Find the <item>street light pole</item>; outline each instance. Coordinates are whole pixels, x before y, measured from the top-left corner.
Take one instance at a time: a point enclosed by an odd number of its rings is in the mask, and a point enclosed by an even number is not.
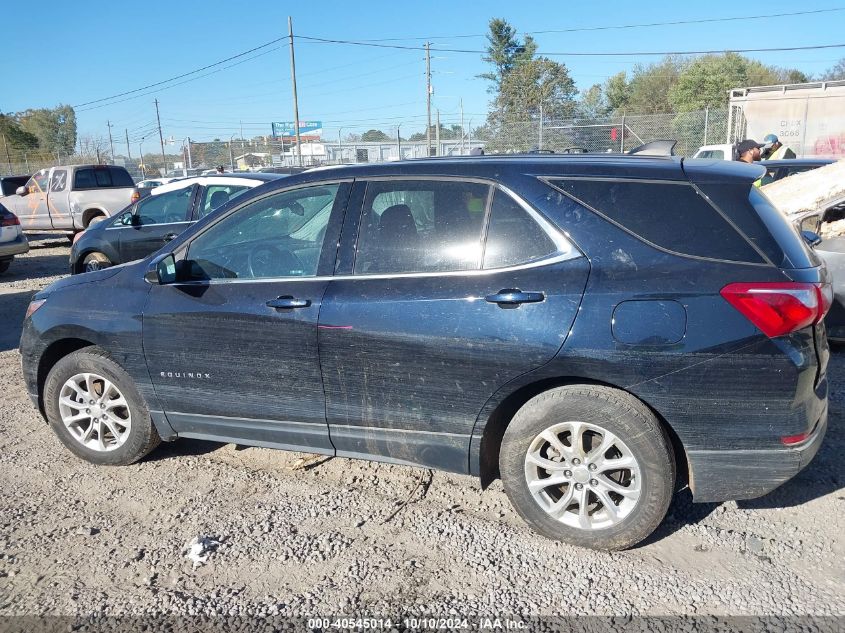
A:
[[[230,160],[230,164],[232,172],[234,172],[235,168],[232,147],[233,139],[236,134],[232,134],[230,137],[229,146]]]
[[[343,153],[342,136],[341,134],[343,127],[338,128],[338,141],[339,147],[338,154],[339,162],[341,162],[342,164],[343,158]]]

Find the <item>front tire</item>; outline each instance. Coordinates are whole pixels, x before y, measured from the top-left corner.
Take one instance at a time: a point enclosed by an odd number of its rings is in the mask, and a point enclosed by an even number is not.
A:
[[[82,272],[91,272],[101,270],[109,267],[113,265],[112,263],[106,255],[100,252],[92,252],[84,257],[82,267]]]
[[[516,414],[504,434],[500,454],[500,471],[506,494],[517,511],[534,530],[550,538],[579,546],[604,550],[617,550],[631,547],[649,536],[663,520],[671,501],[675,480],[675,463],[671,443],[660,423],[646,406],[628,393],[602,386],[572,385],[549,390],[531,399]]]
[[[151,420],[146,403],[129,375],[103,350],[97,347],[87,347],[72,353],[60,360],[51,370],[46,379],[43,396],[48,422],[63,444],[77,456],[91,463],[102,465],[128,465],[140,460],[160,444],[160,438]]]

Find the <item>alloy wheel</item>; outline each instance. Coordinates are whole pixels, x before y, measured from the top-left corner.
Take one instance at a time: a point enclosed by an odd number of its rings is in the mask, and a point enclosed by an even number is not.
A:
[[[123,445],[129,436],[131,428],[131,415],[126,398],[113,382],[95,373],[81,373],[73,376],[64,383],[59,393],[59,411],[62,421],[74,439],[87,448],[101,452],[112,451]]]
[[[604,529],[618,523],[631,513],[636,506],[641,494],[641,470],[635,456],[620,438],[600,426],[577,421],[568,421],[553,425],[537,435],[531,443],[525,456],[524,469],[527,486],[536,503],[553,518],[568,526],[584,530]]]

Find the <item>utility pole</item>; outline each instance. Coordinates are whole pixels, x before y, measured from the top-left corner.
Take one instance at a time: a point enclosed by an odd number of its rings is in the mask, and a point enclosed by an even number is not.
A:
[[[13,175],[13,170],[12,166],[11,159],[8,147],[6,136],[7,135],[3,134],[3,142],[6,155],[8,164],[9,171],[9,175]]]
[[[298,165],[302,167],[301,139],[300,138],[300,124],[298,110],[298,101],[296,79],[295,61],[294,44],[292,24],[292,19],[289,15],[288,19],[289,31],[289,39],[291,68],[292,90],[293,95],[295,135],[297,146]]]
[[[157,117],[158,131],[160,139],[161,152],[163,163],[164,177],[167,173],[166,159],[165,157],[164,144],[160,121],[158,102],[155,98],[156,113]]]
[[[245,155],[245,150],[244,139],[242,121],[241,119],[240,124],[240,135],[241,143],[242,155]]]
[[[127,154],[128,160],[131,165],[131,156],[130,145],[128,135],[128,129],[125,129],[125,138],[127,150]]]
[[[431,152],[431,80],[430,57],[430,43],[426,41],[425,46],[426,83],[427,123],[427,134],[426,132],[427,147],[426,156],[430,158]]]
[[[112,163],[114,163],[114,148],[111,130],[112,126],[112,124],[107,119],[107,124],[109,135],[110,146]]]
[[[461,152],[462,156],[465,152],[465,143],[464,145],[465,137],[464,116],[464,112],[463,108],[462,99],[460,99],[460,106],[461,128],[461,146],[460,144]]]
[[[435,155],[436,156],[440,154],[440,125],[439,108],[436,111],[436,127]]]

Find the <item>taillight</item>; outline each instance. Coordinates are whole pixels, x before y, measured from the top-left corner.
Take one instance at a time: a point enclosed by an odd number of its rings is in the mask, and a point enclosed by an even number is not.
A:
[[[16,215],[9,213],[11,214],[3,214],[0,218],[0,226],[6,227],[11,226],[16,226],[20,225],[20,221]]]
[[[830,284],[795,282],[757,282],[755,283],[733,283],[726,286],[720,292],[721,296],[748,319],[765,334],[771,338],[782,336],[817,323],[823,319],[832,304],[832,290]]]

